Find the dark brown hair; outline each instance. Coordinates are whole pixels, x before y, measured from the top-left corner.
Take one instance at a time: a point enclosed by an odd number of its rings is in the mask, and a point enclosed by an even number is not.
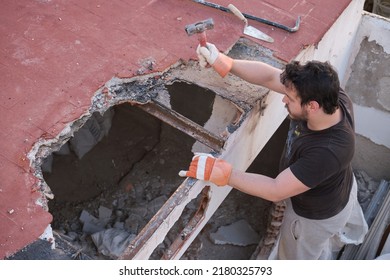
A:
[[[340,84],[337,72],[334,69],[328,62],[310,61],[303,65],[296,61],[294,61],[286,65],[285,69],[280,76],[280,81],[288,88],[294,87],[297,91],[298,96],[301,98],[301,105],[307,104],[311,101],[316,101],[323,109],[326,114],[333,114],[338,107]]]

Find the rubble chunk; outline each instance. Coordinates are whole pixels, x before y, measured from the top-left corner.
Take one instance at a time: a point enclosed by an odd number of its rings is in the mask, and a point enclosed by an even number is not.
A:
[[[83,232],[90,234],[91,234],[104,230],[106,224],[105,224],[95,217],[85,210],[83,210],[81,214],[79,219],[83,224]]]
[[[130,243],[137,235],[131,234],[124,230],[113,228],[108,229],[98,232],[91,235],[92,239],[98,250],[102,254],[114,258],[118,258],[124,251],[128,247]]]
[[[210,238],[214,244],[221,245],[229,244],[233,245],[242,246],[246,246],[259,243],[260,237],[253,229],[246,220],[242,219],[232,224],[218,228],[217,232],[210,234]]]

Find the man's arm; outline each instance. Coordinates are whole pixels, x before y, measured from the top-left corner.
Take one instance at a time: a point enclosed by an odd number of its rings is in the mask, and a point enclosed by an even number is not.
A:
[[[296,178],[289,168],[286,169],[282,172],[274,179],[263,175],[234,170],[231,164],[221,159],[216,158],[209,154],[196,154],[193,158],[188,169],[179,172],[179,176],[186,177],[190,177],[211,182],[219,186],[229,185],[234,188],[241,191],[254,196],[260,197],[267,200],[276,202],[304,192],[310,189],[310,188],[304,185],[301,181]]]
[[[259,61],[237,60],[233,60],[232,67],[230,71],[233,74],[251,83],[263,86],[280,93],[285,93],[285,87],[280,81],[280,75],[283,71],[265,63]]]
[[[197,51],[199,59],[200,65],[205,66],[207,63],[213,66],[214,70],[223,77],[229,72],[251,83],[263,86],[280,93],[285,94],[285,87],[280,81],[281,70],[268,64],[259,61],[237,60],[233,59],[220,52],[214,44],[208,43],[206,47],[198,46]]]
[[[250,195],[256,196],[271,201],[276,202],[302,193],[310,189],[310,188],[306,186],[296,178],[289,168],[287,168],[274,179],[260,174],[248,173],[236,170],[232,170],[228,184],[234,188]]]

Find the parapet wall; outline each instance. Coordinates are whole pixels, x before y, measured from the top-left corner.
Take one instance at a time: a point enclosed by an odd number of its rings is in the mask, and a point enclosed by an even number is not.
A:
[[[354,168],[366,171],[369,175],[377,180],[386,179],[390,179],[390,68],[390,23],[389,19],[369,13],[364,13],[360,24],[349,60],[350,61],[347,76],[344,81],[346,90],[353,99],[356,124],[357,142],[356,152],[354,160]]]

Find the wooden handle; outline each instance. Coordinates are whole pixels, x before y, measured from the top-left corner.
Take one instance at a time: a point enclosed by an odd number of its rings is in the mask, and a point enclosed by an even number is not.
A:
[[[229,10],[243,21],[244,21],[247,26],[247,20],[244,16],[233,4],[229,4],[228,7]]]
[[[206,47],[207,46],[206,43],[207,42],[206,33],[204,32],[198,34],[198,39],[199,43],[202,47]]]

